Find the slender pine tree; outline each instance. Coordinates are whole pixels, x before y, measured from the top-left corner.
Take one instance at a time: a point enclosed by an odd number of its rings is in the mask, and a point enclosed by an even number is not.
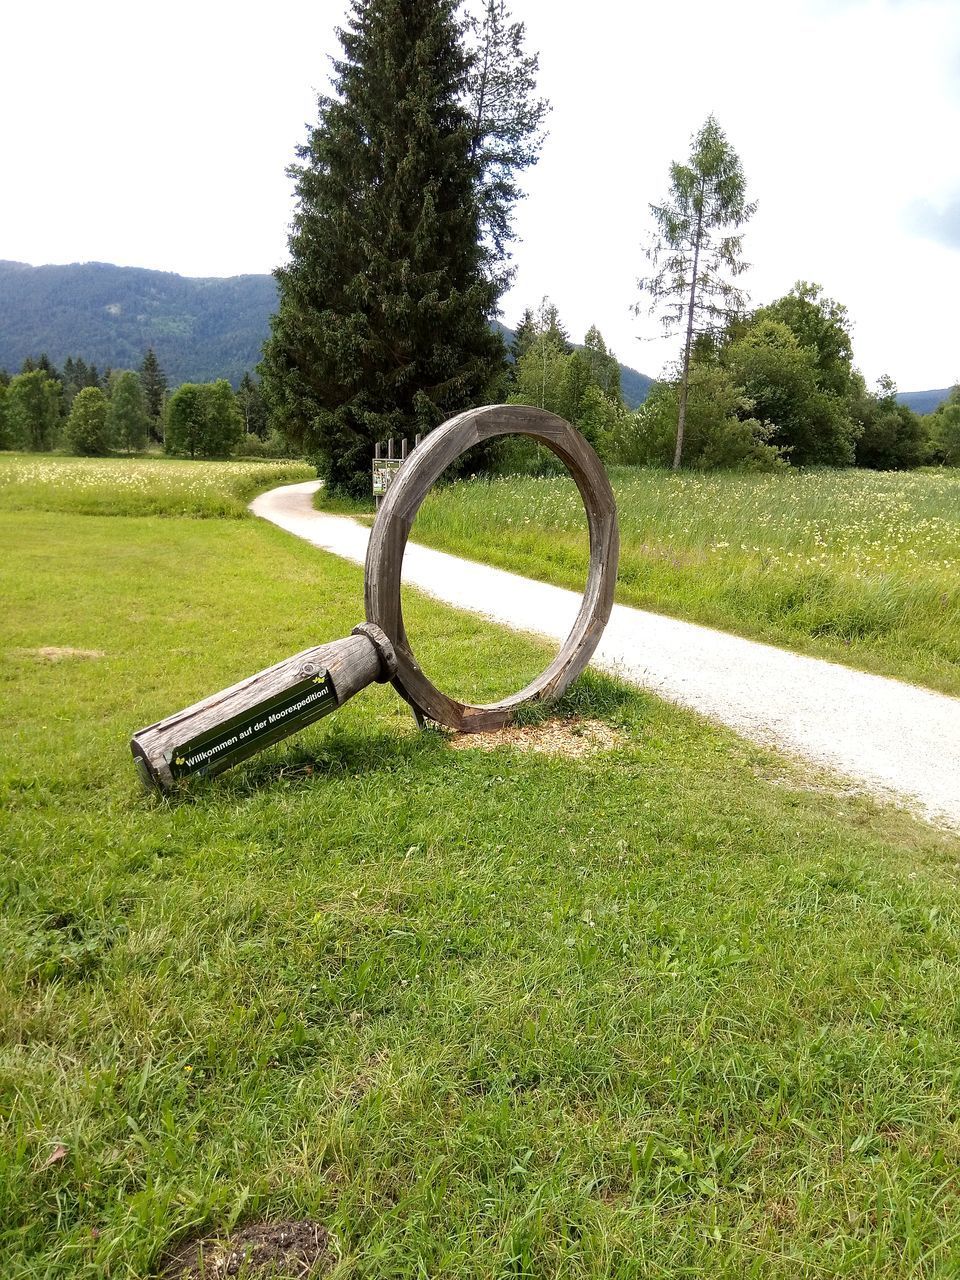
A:
[[[468,67],[452,0],[353,0],[348,27],[339,32],[344,54],[335,64],[334,96],[320,98],[318,120],[292,169],[297,195],[288,266],[278,269],[279,303],[259,369],[278,424],[295,444],[316,456],[329,486],[354,493],[367,492],[373,442],[427,431],[457,411],[483,400],[485,388],[503,363],[503,341],[489,329],[498,290],[484,270],[470,117],[462,103]]]
[[[722,330],[725,324],[744,309],[746,294],[731,282],[748,268],[742,257],[742,234],[729,234],[743,226],[755,212],[756,204],[746,200],[746,183],[741,162],[712,114],[694,137],[688,163],[672,163],[670,193],[663,203],[649,205],[657,231],[646,253],[653,267],[652,274],[637,281],[639,289],[650,297],[649,309],[659,310],[667,333],[683,332],[678,420],[673,466],[679,468],[682,459],[692,353],[697,336]],[[644,308],[639,302],[634,309],[639,314]]]

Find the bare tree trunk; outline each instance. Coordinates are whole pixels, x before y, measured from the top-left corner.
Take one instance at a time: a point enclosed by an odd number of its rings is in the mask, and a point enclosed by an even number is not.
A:
[[[698,214],[697,227],[694,244],[694,251],[689,299],[679,404],[677,433],[673,469],[680,469],[685,429],[688,394],[689,368],[692,345],[697,281],[698,262],[702,235],[702,203]]]

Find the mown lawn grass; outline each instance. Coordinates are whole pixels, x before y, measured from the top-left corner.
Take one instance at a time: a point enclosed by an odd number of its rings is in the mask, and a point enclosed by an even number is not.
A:
[[[960,469],[883,474],[863,471],[793,471],[770,475],[669,473],[650,469],[614,468],[612,477],[619,507],[622,544],[618,589],[620,601],[797,649],[864,669],[960,694]],[[421,542],[565,586],[583,586],[589,553],[582,504],[572,482],[564,477],[460,482],[428,495],[411,535]]]
[[[308,644],[345,634],[360,616],[361,574],[258,522],[92,517],[2,513],[3,557],[0,988],[0,1275],[11,1278],[156,1276],[166,1247],[185,1234],[259,1217],[314,1217],[335,1233],[339,1276],[916,1276],[956,1274],[958,1264],[960,843],[896,813],[850,795],[655,699],[591,678],[567,705],[611,720],[624,738],[618,751],[574,762],[502,751],[451,751],[438,733],[416,733],[392,689],[374,688],[303,735],[165,803],[141,793],[125,744],[130,731]],[[497,692],[518,666],[543,661],[539,645],[411,597],[412,630],[432,635],[436,677],[480,698]],[[36,652],[50,645],[104,653],[48,664]]]

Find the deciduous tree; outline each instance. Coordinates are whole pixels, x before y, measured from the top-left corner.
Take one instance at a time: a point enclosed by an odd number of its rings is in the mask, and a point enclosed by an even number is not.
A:
[[[9,449],[13,446],[13,440],[8,421],[7,408],[7,393],[9,383],[0,378],[0,449],[4,450]]]
[[[537,315],[526,312],[523,349],[515,365],[511,402],[538,406],[557,414],[577,426],[595,446],[612,428],[622,408],[619,386],[619,366],[594,325],[588,332],[583,347],[575,349],[570,345],[556,307],[545,298]]]
[[[926,419],[936,458],[947,465],[960,466],[960,385],[955,385],[947,399]]]
[[[50,450],[55,443],[60,423],[60,383],[42,370],[35,369],[20,374],[13,378],[8,389],[6,405],[9,431],[15,446],[32,451]]]
[[[166,412],[165,447],[168,453],[208,456],[226,456],[242,436],[242,418],[232,389],[227,381],[222,379],[210,384],[182,384],[167,401]]]
[[[108,425],[108,400],[99,387],[85,387],[78,391],[74,397],[70,413],[65,425],[64,433],[66,442],[71,452],[81,455],[104,455],[109,452],[110,440]]]
[[[799,345],[813,351],[818,372],[817,379],[821,389],[839,396],[849,395],[853,375],[852,324],[846,307],[825,295],[819,284],[799,280],[787,294],[755,312],[756,320],[770,319],[787,325],[796,337]]]
[[[772,441],[784,451],[793,465],[849,466],[853,464],[859,428],[850,417],[848,401],[820,387],[816,353],[812,348],[801,346],[793,332],[786,324],[773,319],[764,310],[722,354],[721,361],[751,403],[751,414],[773,429]]]
[[[137,373],[129,370],[114,373],[111,379],[111,391],[108,416],[108,427],[110,438],[114,446],[129,453],[138,452],[146,447],[150,424],[150,420],[140,378]]]

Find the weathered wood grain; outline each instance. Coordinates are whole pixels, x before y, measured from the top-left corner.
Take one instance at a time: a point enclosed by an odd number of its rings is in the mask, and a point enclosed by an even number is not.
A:
[[[619,549],[616,503],[603,464],[583,437],[566,421],[548,412],[532,407],[495,405],[467,411],[436,429],[411,454],[384,498],[371,533],[365,565],[365,603],[367,620],[381,627],[394,645],[397,663],[394,687],[412,706],[419,721],[426,717],[461,732],[490,731],[510,724],[517,706],[532,699],[553,700],[585,669],[599,641],[612,609]],[[476,706],[457,701],[438,690],[418,665],[405,631],[400,593],[403,554],[415,516],[426,494],[450,463],[479,441],[506,434],[526,435],[550,448],[566,465],[579,489],[586,510],[590,541],[590,558],[587,583],[581,608],[569,635],[552,663],[532,682],[512,696],[493,704]]]
[[[349,637],[310,648],[133,734],[130,746],[144,782],[165,791],[174,785],[178,777],[177,757],[192,772],[213,775],[294,732],[340,706],[369,683],[389,681],[396,672],[396,659],[391,642],[378,627],[364,622]],[[220,748],[217,742],[231,737],[231,725],[250,724],[249,733]],[[212,744],[196,746],[192,754],[176,757],[189,745],[209,737]],[[292,699],[293,711],[279,710],[287,693]],[[295,693],[302,685],[308,687],[302,699]],[[192,768],[187,760],[203,760]],[[258,717],[258,708],[270,708]]]
[[[619,545],[616,506],[605,470],[593,450],[572,426],[554,415],[534,407],[498,405],[468,411],[444,424],[419,444],[399,472],[381,506],[371,534],[366,563],[365,596],[367,620],[347,638],[308,649],[132,735],[131,749],[144,781],[165,791],[190,773],[215,774],[336,709],[371,682],[391,680],[421,721],[427,718],[462,732],[493,730],[511,723],[518,706],[533,699],[551,700],[559,696],[589,663],[612,609]],[[525,434],[550,448],[566,464],[584,500],[590,537],[590,561],[584,599],[571,631],[556,657],[534,681],[504,700],[480,707],[460,702],[439,691],[419,668],[404,628],[400,592],[403,553],[417,510],[432,485],[453,461],[478,442],[503,434]]]

